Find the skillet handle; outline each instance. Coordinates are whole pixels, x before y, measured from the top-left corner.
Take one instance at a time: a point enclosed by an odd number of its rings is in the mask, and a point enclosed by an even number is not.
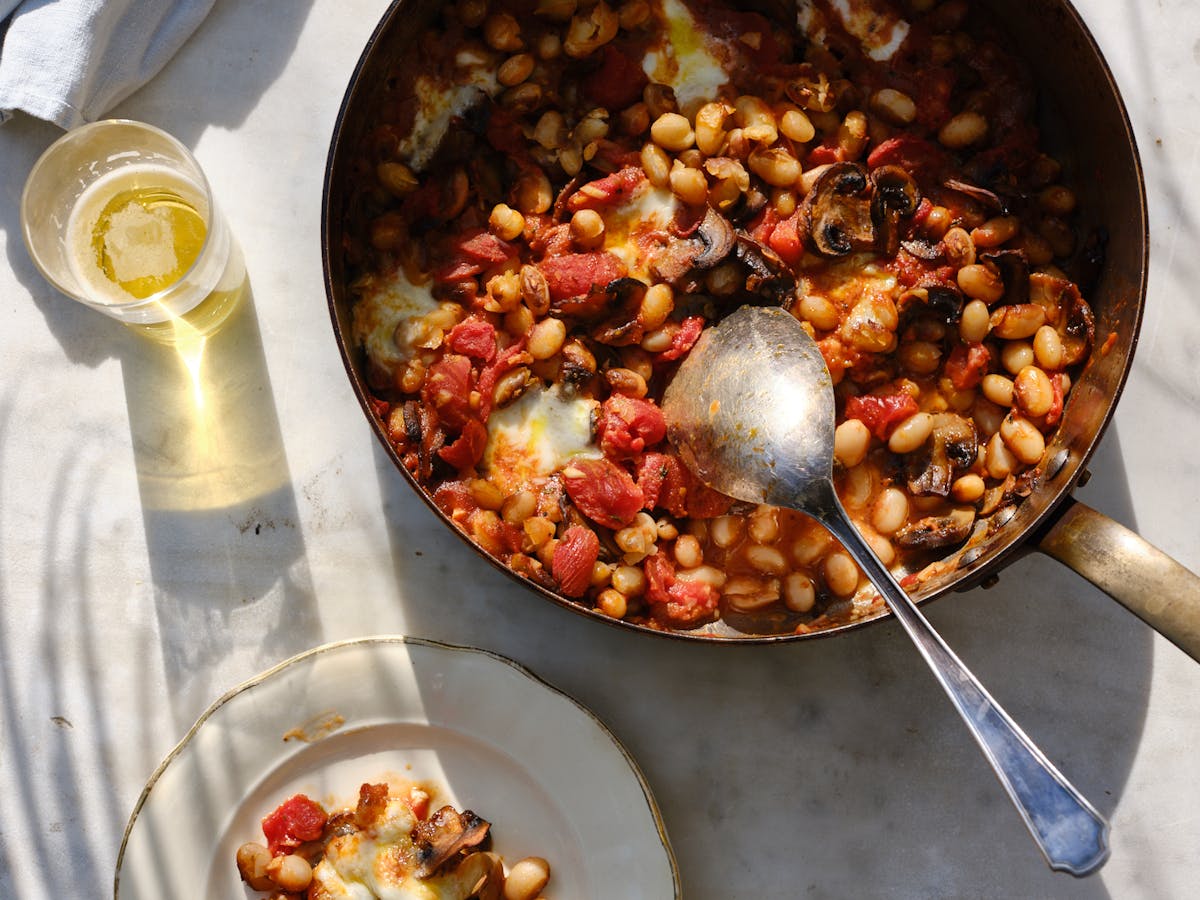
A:
[[[1200,577],[1192,572],[1127,528],[1073,498],[1068,498],[1056,521],[1040,538],[1038,549],[1067,566],[1112,597],[1195,660],[1200,662]]]

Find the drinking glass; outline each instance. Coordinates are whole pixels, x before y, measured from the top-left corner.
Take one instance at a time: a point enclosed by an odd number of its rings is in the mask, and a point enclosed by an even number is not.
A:
[[[69,131],[46,150],[31,170],[21,200],[22,232],[31,257],[46,279],[64,294],[158,340],[169,343],[210,335],[230,316],[244,291],[245,269],[240,249],[217,205],[205,175],[187,147],[155,126],[116,118],[91,123]]]

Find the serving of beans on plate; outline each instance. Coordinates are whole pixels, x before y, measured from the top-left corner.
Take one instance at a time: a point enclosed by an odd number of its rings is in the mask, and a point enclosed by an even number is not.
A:
[[[1077,374],[1091,353],[1096,326],[1080,286],[1101,248],[1075,234],[1076,195],[1063,180],[1063,165],[1041,148],[1032,80],[984,16],[964,0],[855,3],[846,19],[825,4],[802,4],[798,25],[708,0],[462,2],[447,5],[390,77],[359,158],[352,196],[358,236],[345,251],[356,297],[353,337],[367,356],[375,412],[404,467],[462,533],[521,577],[612,618],[678,632],[724,620],[758,633],[811,632],[875,614],[881,604],[851,558],[822,527],[797,512],[736,502],[696,481],[672,449],[658,402],[671,375],[705,328],[745,303],[779,305],[793,313],[816,338],[836,386],[835,481],[843,503],[877,555],[912,587],[934,562],[980,538],[992,517],[1030,494]]]

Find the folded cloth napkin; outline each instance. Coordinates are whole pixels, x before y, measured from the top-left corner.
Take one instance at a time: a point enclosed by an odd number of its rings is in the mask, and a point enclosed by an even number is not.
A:
[[[0,123],[8,119],[17,108],[67,129],[96,119],[159,72],[208,14],[215,0],[0,0],[0,23],[8,17],[6,35],[0,25]]]

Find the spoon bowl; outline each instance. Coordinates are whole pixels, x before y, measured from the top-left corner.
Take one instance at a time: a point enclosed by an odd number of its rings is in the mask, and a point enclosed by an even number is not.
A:
[[[663,405],[669,437],[687,466],[707,485],[735,499],[796,509],[820,521],[853,556],[926,661],[969,728],[1052,868],[1081,877],[1099,868],[1108,857],[1107,823],[1037,748],[948,647],[862,537],[839,501],[833,482],[835,403],[832,379],[817,345],[796,318],[782,308],[745,306],[703,333],[665,391]]]

